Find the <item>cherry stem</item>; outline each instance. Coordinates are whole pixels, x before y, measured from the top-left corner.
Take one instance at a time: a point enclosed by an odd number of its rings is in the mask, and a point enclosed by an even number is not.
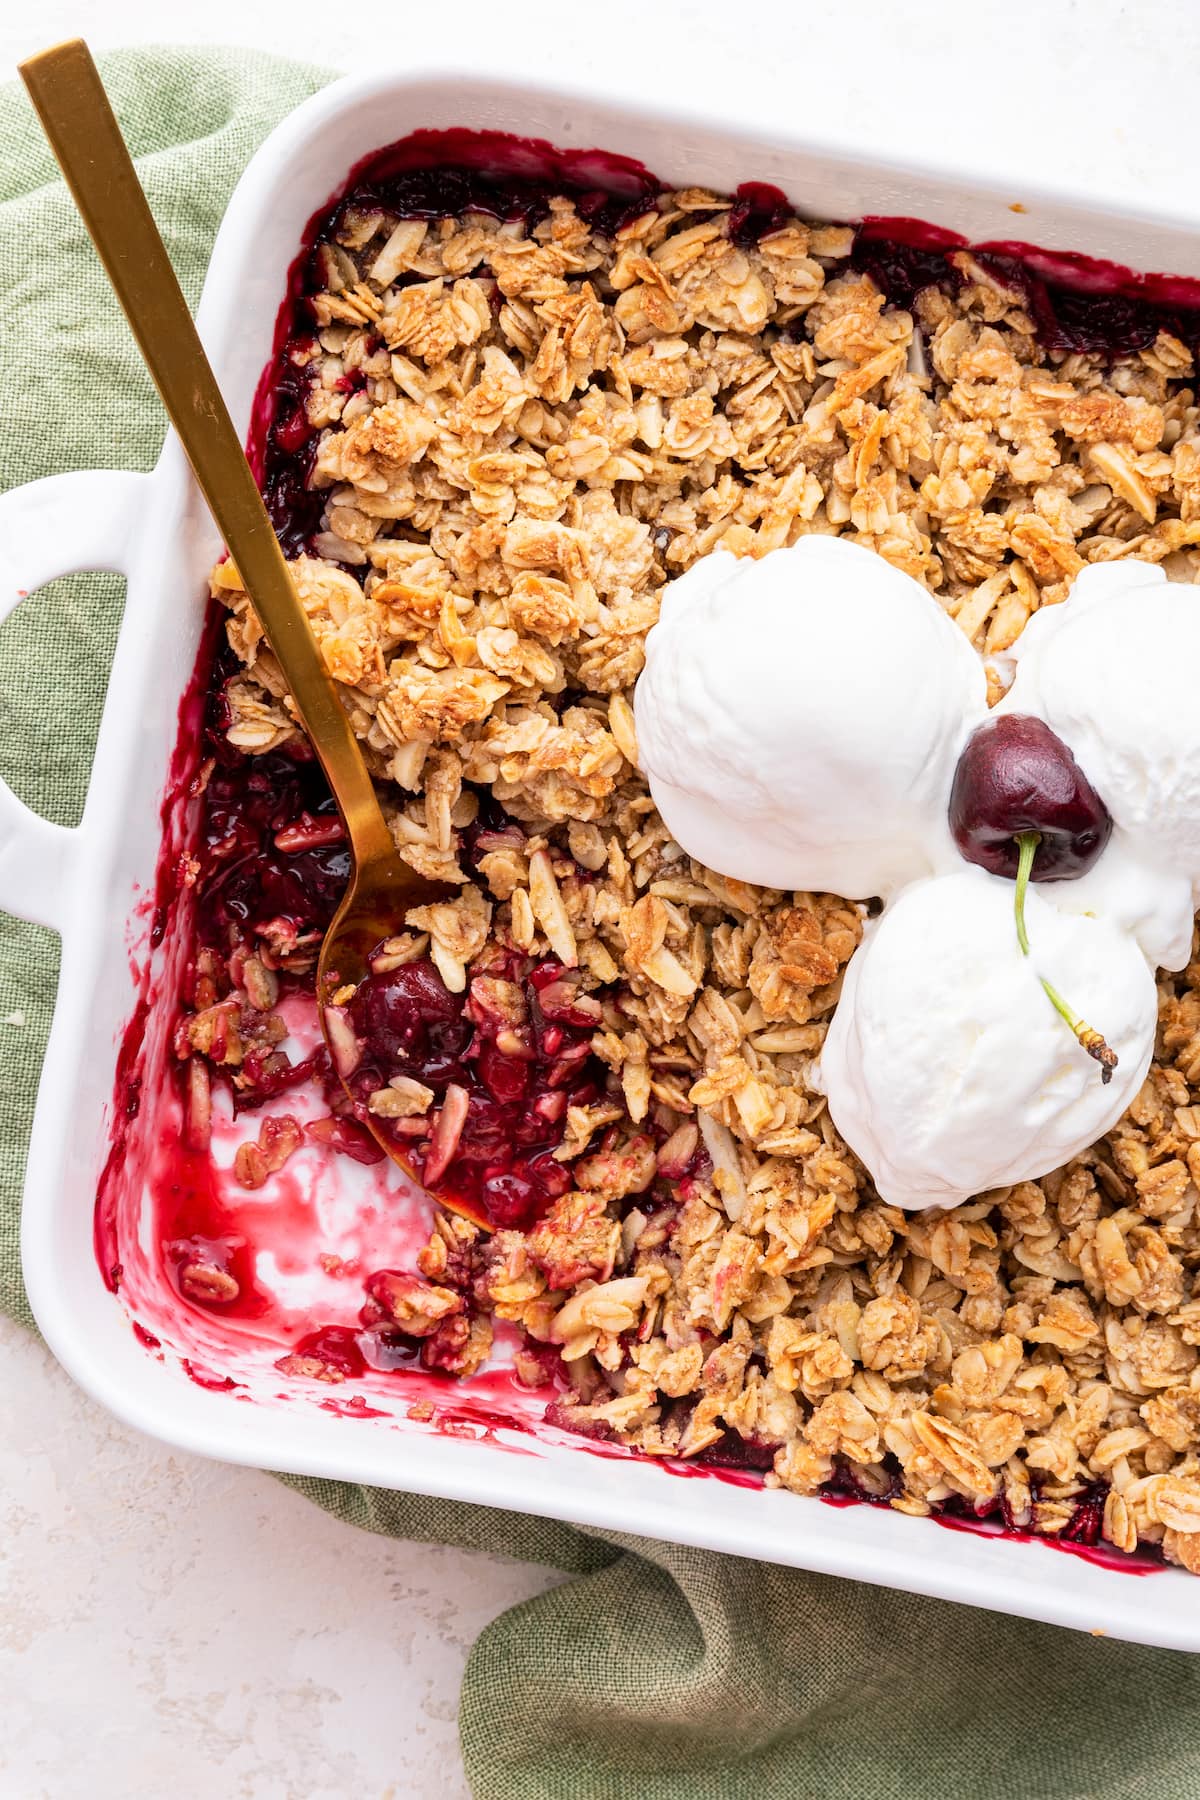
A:
[[[1034,831],[1026,831],[1017,836],[1019,855],[1014,905],[1018,943],[1024,956],[1029,956],[1029,943],[1024,915],[1025,900],[1035,854],[1041,840],[1041,833]]]
[[[1039,974],[1039,980],[1049,1000],[1086,1052],[1100,1063],[1102,1084],[1109,1084],[1119,1059],[1102,1035],[1078,1016],[1048,980]],[[1026,895],[1036,851],[1041,841],[1041,833],[1028,831],[1016,835],[1019,854],[1014,906],[1018,943],[1025,957],[1030,954],[1024,911]]]

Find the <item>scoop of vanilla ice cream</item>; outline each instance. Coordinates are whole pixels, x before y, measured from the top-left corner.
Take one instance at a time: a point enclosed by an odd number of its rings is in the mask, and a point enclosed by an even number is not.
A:
[[[871,1173],[882,1199],[901,1208],[951,1207],[980,1192],[1054,1171],[1109,1130],[1136,1095],[1150,1063],[1156,1027],[1156,989],[1150,967],[1134,940],[1109,919],[1062,912],[1047,898],[1052,886],[1029,890],[1025,909],[1031,955],[1023,956],[1014,931],[1014,885],[975,869],[914,884],[893,902],[852,957],[816,1073],[835,1125]],[[1040,987],[1039,973],[1046,976],[1079,1016],[1103,1033],[1119,1060],[1109,1085]]]
[[[1039,884],[1038,891],[1062,912],[1102,915],[1132,935],[1152,967],[1182,970],[1190,960],[1195,911],[1192,883],[1188,876],[1148,863],[1144,857],[1136,854],[1127,835],[1117,827],[1096,864],[1079,878]]]
[[[1187,878],[1195,905],[1200,904],[1200,705],[1197,701],[1197,673],[1200,669],[1200,590],[1190,584],[1170,583],[1160,567],[1133,560],[1088,566],[1080,573],[1065,603],[1036,612],[1012,649],[1017,675],[997,711],[1031,713],[1043,718],[1064,741],[1107,806],[1131,854],[1162,873]]]
[[[985,675],[978,656],[926,589],[878,555],[844,540],[813,535],[755,561],[713,551],[667,588],[634,697],[640,756],[653,798],[671,834],[686,852],[717,872],[767,886],[831,891],[852,898],[892,893],[907,882],[957,860],[945,815],[955,762],[965,739],[986,714]]]

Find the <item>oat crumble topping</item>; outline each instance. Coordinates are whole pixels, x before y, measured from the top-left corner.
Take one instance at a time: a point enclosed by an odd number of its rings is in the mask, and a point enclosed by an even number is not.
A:
[[[811,532],[846,534],[924,583],[981,653],[1006,650],[1036,608],[1060,603],[1084,563],[1127,557],[1163,563],[1174,580],[1200,579],[1200,424],[1191,351],[1169,332],[1119,362],[1044,352],[1020,297],[963,250],[956,294],[926,287],[905,312],[846,264],[850,230],[791,220],[748,248],[728,236],[729,201],[691,188],[667,195],[608,239],[561,197],[533,230],[476,213],[429,223],[351,207],[320,255],[306,420],[320,430],[310,480],[325,498],[316,551],[292,562],[300,595],[368,758],[400,851],[419,872],[459,884],[462,897],[417,911],[387,950],[397,966],[428,955],[452,993],[489,979],[503,951],[557,959],[598,1004],[593,1048],[611,1073],[610,1094],[569,1112],[558,1151],[572,1184],[532,1229],[484,1232],[443,1214],[414,1275],[371,1294],[381,1314],[438,1347],[436,1365],[468,1374],[488,1357],[493,1317],[524,1329],[517,1367],[532,1386],[566,1370],[559,1420],[660,1456],[695,1457],[737,1436],[762,1453],[769,1483],[809,1494],[849,1470],[860,1489],[916,1515],[957,1498],[1049,1535],[1069,1527],[1081,1496],[1103,1492],[1102,1536],[1122,1551],[1148,1544],[1200,1574],[1200,959],[1161,981],[1159,1051],[1140,1096],[1110,1136],[1064,1169],[945,1213],[907,1214],[882,1205],[807,1082],[866,910],[831,895],[758,890],[690,862],[666,834],[638,772],[631,698],[663,585],[715,547],[757,557]],[[254,757],[289,743],[297,730],[281,677],[231,562],[212,575],[242,672],[228,685],[230,743]],[[296,947],[264,943],[219,1027],[199,1012],[184,1047],[222,1063],[273,1014],[272,972]],[[521,828],[469,866],[461,852],[483,788]],[[372,1097],[373,1111],[422,1124],[432,1092],[403,1079]],[[242,1178],[253,1187],[294,1147],[271,1139],[244,1148]]]

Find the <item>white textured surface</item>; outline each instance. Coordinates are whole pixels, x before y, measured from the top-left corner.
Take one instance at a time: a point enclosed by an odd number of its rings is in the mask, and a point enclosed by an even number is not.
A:
[[[545,1584],[545,1573],[484,1557],[388,1542],[350,1531],[260,1474],[212,1466],[163,1451],[106,1420],[19,1331],[0,1327],[0,1688],[5,1698],[0,1754],[0,1800],[394,1800],[462,1795],[453,1713],[465,1650],[487,1618]],[[927,0],[917,8],[864,0],[823,7],[767,0],[750,14],[722,0],[678,0],[670,6],[607,0],[602,8],[529,0],[514,14],[487,0],[460,0],[444,44],[423,19],[420,50],[450,63],[463,42],[496,71],[569,78],[576,67],[650,102],[668,86],[702,104],[706,82],[744,87],[759,118],[803,116],[806,130],[958,167],[991,164],[1008,175],[1101,185],[1115,197],[1185,207],[1194,198],[1194,161],[1180,150],[1193,109],[1200,11],[1187,0]],[[0,76],[21,56],[84,29],[98,48],[142,41],[241,42],[338,65],[367,42],[321,0],[185,0],[165,13],[160,0],[44,0],[0,16]]]
[[[492,1616],[551,1583],[553,1574],[507,1560],[377,1537],[339,1523],[268,1476],[168,1452],[102,1415],[24,1332],[0,1319],[0,1691],[5,1695],[0,1743],[0,1796],[7,1800],[398,1800],[407,1795],[453,1800],[466,1793],[457,1748],[456,1700],[465,1654]]]

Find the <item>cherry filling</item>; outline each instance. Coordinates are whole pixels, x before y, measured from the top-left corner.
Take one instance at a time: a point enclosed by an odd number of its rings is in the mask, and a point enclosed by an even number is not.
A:
[[[748,1438],[728,1428],[716,1443],[698,1454],[695,1460],[697,1464],[717,1470],[730,1469],[760,1472],[764,1474],[772,1469],[779,1445],[756,1438]]]
[[[754,246],[762,238],[785,227],[793,215],[793,208],[782,190],[770,183],[748,182],[740,185],[735,192],[727,226],[730,237],[742,247]]]
[[[1047,351],[1061,355],[1084,354],[1110,361],[1133,355],[1152,344],[1163,330],[1194,348],[1200,341],[1200,282],[1180,277],[1139,275],[1121,265],[1074,253],[1050,252],[1015,240],[971,246],[962,236],[913,218],[868,217],[856,230],[849,265],[871,276],[892,304],[908,308],[923,289],[934,287],[956,294],[965,278],[952,259],[956,252],[968,250],[974,262],[1014,295],[1030,316],[1038,340]]]
[[[571,1185],[570,1168],[552,1155],[563,1135],[568,1107],[591,1104],[604,1091],[605,1071],[590,1049],[602,1015],[599,1001],[579,990],[579,977],[556,962],[509,956],[495,962],[493,972],[474,975],[465,996],[450,993],[432,963],[424,960],[367,976],[345,1010],[356,1043],[347,1077],[356,1100],[396,1142],[428,1184],[494,1227],[528,1227]],[[435,1096],[426,1113],[407,1110],[414,1082]],[[393,1094],[403,1096],[399,1115],[388,1115]]]
[[[226,644],[214,657],[203,735],[207,757],[192,787],[201,800],[201,819],[196,848],[196,934],[199,944],[227,952],[236,946],[253,949],[266,939],[280,958],[295,957],[298,945],[314,946],[333,915],[349,878],[350,862],[344,831],[323,772],[306,740],[296,739],[269,753],[249,756],[228,743],[229,710],[225,690],[242,666]]]
[[[980,265],[1021,297],[1045,349],[1061,353],[1098,356],[1107,360],[1132,355],[1154,343],[1161,329],[1194,344],[1197,334],[1197,319],[1172,308],[1115,293],[1080,293],[1048,281],[1018,255],[986,253],[979,256]]]
[[[290,750],[215,765],[208,779],[204,822],[198,855],[201,867],[198,916],[199,941],[212,945],[274,933],[279,938],[300,939],[324,931],[348,882],[350,862],[342,825],[320,768],[313,759]]]
[[[962,277],[943,251],[892,240],[868,237],[860,231],[856,236],[850,259],[853,268],[870,276],[892,304],[910,310],[916,297],[924,289],[935,287],[954,294],[962,286]]]

